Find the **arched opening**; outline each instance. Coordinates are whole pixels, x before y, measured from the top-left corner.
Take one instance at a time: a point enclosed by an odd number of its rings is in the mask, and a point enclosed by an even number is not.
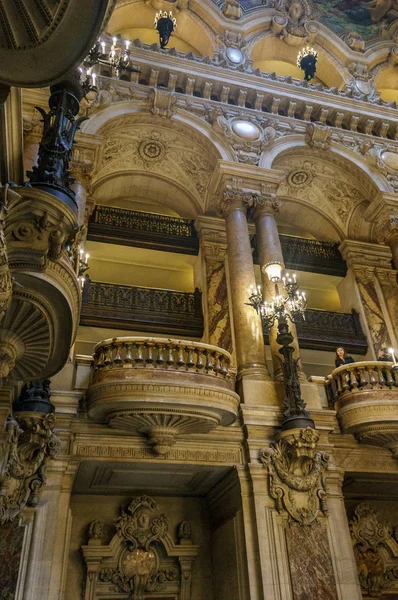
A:
[[[120,34],[127,39],[139,39],[143,42],[149,44],[159,43],[159,35],[154,26],[154,20],[156,12],[150,4],[146,3],[142,0],[136,1],[132,0],[131,2],[123,5],[116,8],[109,22],[107,30],[112,35]],[[184,53],[192,52],[200,56],[212,56],[214,50],[212,41],[208,33],[198,20],[193,18],[192,14],[189,10],[186,10],[173,13],[177,20],[177,26],[171,37],[167,47],[172,48]]]
[[[297,65],[297,56],[302,46],[290,46],[278,38],[269,35],[260,39],[253,47],[250,58],[254,61],[253,68],[258,68],[263,72],[274,72],[278,75],[283,76],[290,76],[296,79],[303,79],[303,72]],[[343,83],[343,78],[334,64],[330,59],[324,50],[316,48],[318,52],[317,69],[316,77],[310,82],[315,84],[320,83],[328,87],[335,87],[340,88]]]

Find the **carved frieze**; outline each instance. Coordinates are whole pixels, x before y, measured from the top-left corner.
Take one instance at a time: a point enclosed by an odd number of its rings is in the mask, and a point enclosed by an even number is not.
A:
[[[398,546],[395,531],[390,523],[386,521],[381,521],[378,511],[369,503],[361,503],[355,509],[353,517],[349,524],[358,570],[359,580],[363,593],[373,597],[380,597],[385,592],[392,589],[398,589]]]
[[[148,594],[161,592],[167,596],[171,595],[179,600],[191,600],[191,579],[192,565],[198,551],[199,547],[192,544],[189,523],[181,524],[179,531],[179,544],[174,543],[169,533],[169,521],[166,515],[160,513],[158,507],[152,498],[144,495],[133,499],[127,508],[116,521],[116,532],[109,545],[101,545],[102,528],[97,520],[89,525],[89,544],[82,549],[88,567],[85,600],[93,600],[100,595],[113,592],[129,594],[130,600],[144,600]]]
[[[315,430],[308,428],[304,430],[297,430],[280,439],[268,448],[263,448],[258,457],[269,473],[270,492],[275,501],[276,508],[279,512],[286,511],[291,519],[305,525],[309,525],[318,519],[319,514],[327,514],[326,501],[325,473],[328,467],[329,455],[316,449],[320,436]]]

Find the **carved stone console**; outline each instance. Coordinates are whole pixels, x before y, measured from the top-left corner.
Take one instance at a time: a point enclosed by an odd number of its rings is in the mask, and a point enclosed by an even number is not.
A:
[[[398,457],[398,418],[397,414],[398,400],[398,371],[394,367],[393,363],[373,361],[344,365],[334,370],[332,374],[333,379],[335,406],[338,412],[338,417],[344,432],[353,434],[363,443],[389,448],[395,457]]]
[[[166,454],[176,442],[177,436],[193,433],[207,433],[219,425],[228,426],[236,420],[240,397],[234,392],[234,383],[230,373],[230,354],[219,348],[201,343],[158,338],[127,337],[110,339],[100,343],[95,347],[93,380],[87,396],[88,414],[93,420],[109,423],[112,427],[125,429],[146,435],[150,445],[156,454]]]
[[[97,520],[90,523],[88,544],[81,548],[86,562],[87,572],[84,600],[98,600],[105,597],[109,600],[113,599],[144,600],[152,598],[172,598],[176,600],[191,600],[191,587],[192,565],[199,550],[199,546],[193,545],[190,536],[190,525],[185,522],[179,526],[178,545],[174,542],[169,532],[169,522],[166,514],[160,514],[155,501],[150,497],[143,495],[133,499],[127,508],[116,521],[116,532],[108,545],[102,545],[103,522]]]

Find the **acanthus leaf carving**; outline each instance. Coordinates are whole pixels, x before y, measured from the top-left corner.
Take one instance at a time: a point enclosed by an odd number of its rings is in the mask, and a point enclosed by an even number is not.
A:
[[[275,499],[276,509],[280,512],[286,510],[290,518],[304,525],[309,525],[318,519],[320,513],[327,514],[326,501],[327,495],[324,478],[325,472],[328,467],[329,455],[316,450],[320,435],[310,427],[297,433],[292,433],[280,439],[269,448],[260,449],[259,459],[268,471],[270,479],[270,494]]]

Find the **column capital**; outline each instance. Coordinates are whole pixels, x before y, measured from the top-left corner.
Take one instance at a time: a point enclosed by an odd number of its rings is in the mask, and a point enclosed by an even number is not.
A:
[[[203,251],[206,262],[224,262],[227,245],[225,223],[224,219],[215,217],[205,216],[199,216],[195,222],[195,228],[199,235],[200,243],[200,247]]]
[[[259,194],[254,198],[251,213],[251,217],[255,221],[264,215],[268,215],[275,216],[279,211],[281,204],[281,200],[277,196],[277,191],[278,185],[263,183]]]

